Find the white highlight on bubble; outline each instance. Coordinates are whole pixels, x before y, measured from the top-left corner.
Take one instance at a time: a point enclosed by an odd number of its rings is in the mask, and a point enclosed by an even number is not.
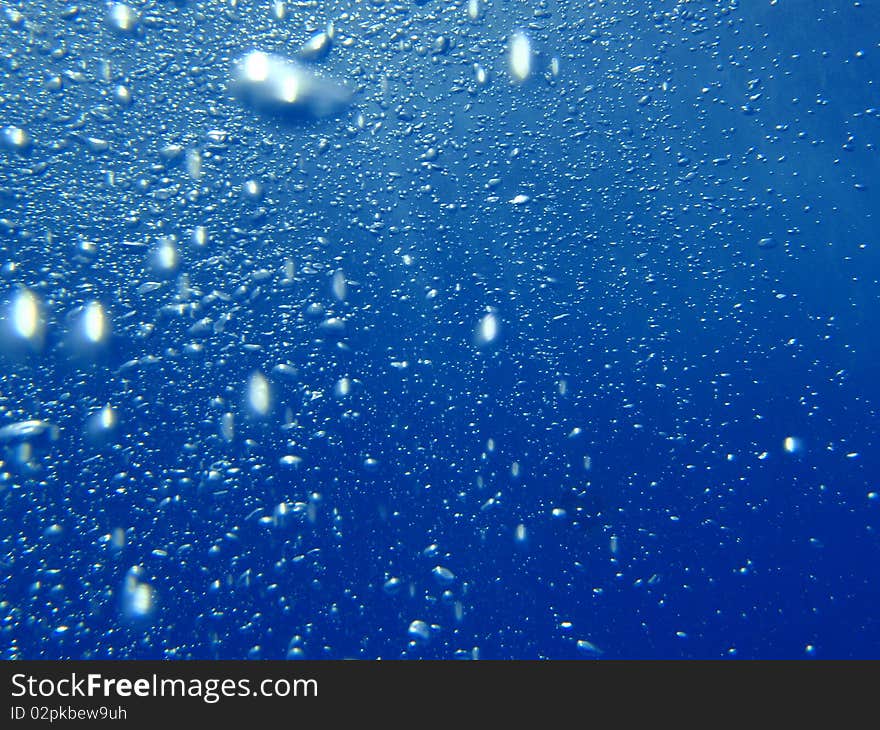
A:
[[[16,150],[21,150],[28,147],[31,143],[30,137],[26,130],[13,126],[7,126],[0,131],[0,141],[6,146]]]
[[[497,317],[494,312],[489,312],[481,319],[477,327],[475,336],[476,342],[479,346],[484,346],[489,344],[496,340],[500,331],[500,325]]]
[[[410,623],[408,630],[408,635],[415,641],[419,643],[426,643],[430,641],[431,637],[431,627],[425,621],[419,620],[415,620]]]
[[[576,644],[578,651],[583,654],[592,655],[600,655],[605,652],[590,641],[585,639],[579,639]]]
[[[162,272],[170,273],[176,270],[178,266],[179,260],[178,250],[172,237],[164,237],[157,245],[153,254],[153,263],[156,269]]]
[[[244,60],[243,67],[244,74],[247,80],[254,82],[263,82],[269,77],[269,59],[268,54],[260,51],[253,51],[246,56]]]
[[[340,302],[345,301],[347,294],[347,284],[344,273],[340,270],[339,270],[334,273],[332,281],[332,291],[335,298]]]
[[[191,179],[198,180],[202,177],[202,156],[200,151],[196,149],[190,149],[186,151],[185,165],[186,171]]]
[[[231,443],[234,439],[235,435],[235,424],[234,413],[226,412],[221,416],[219,429],[222,437],[227,443]]]
[[[98,344],[104,341],[109,331],[109,324],[103,307],[99,302],[95,301],[86,305],[83,316],[82,325],[84,335],[87,341],[94,344]]]
[[[105,405],[99,412],[99,422],[102,427],[106,429],[111,429],[116,425],[117,421],[116,411],[109,405]]]
[[[289,75],[281,79],[280,88],[280,96],[283,101],[291,104],[296,102],[299,96],[300,86],[300,81],[298,77],[294,75]]]
[[[352,386],[351,380],[347,377],[343,377],[338,380],[334,388],[334,393],[337,398],[344,398],[350,394]]]
[[[107,15],[109,23],[115,30],[123,32],[130,32],[136,27],[139,20],[137,12],[127,5],[120,3],[114,3],[109,6]]]
[[[256,372],[251,375],[248,384],[248,403],[255,415],[264,416],[268,414],[271,408],[271,391],[269,383],[265,376],[262,373]]]
[[[14,331],[21,338],[33,341],[42,335],[43,325],[40,302],[34,293],[27,289],[23,289],[17,293],[11,305],[11,320]]]
[[[126,577],[122,594],[122,609],[124,616],[130,620],[138,620],[147,618],[152,614],[155,606],[155,591],[149,583],[139,581],[137,575],[141,571],[133,568]]]
[[[510,50],[509,59],[510,71],[516,81],[525,81],[531,75],[532,57],[532,53],[531,42],[528,36],[522,31],[517,31],[510,37]]]
[[[107,404],[98,411],[90,415],[87,420],[85,426],[85,436],[95,445],[99,445],[107,443],[112,436],[118,424],[118,416],[116,411],[111,405]]]
[[[209,235],[206,227],[201,225],[194,227],[192,234],[192,241],[194,245],[201,247],[206,245],[209,241]]]

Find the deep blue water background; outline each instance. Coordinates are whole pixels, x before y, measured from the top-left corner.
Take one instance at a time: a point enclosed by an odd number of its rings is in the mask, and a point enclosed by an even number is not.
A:
[[[20,2],[21,13],[51,29],[34,39],[19,22],[2,27],[2,124],[25,127],[34,139],[31,151],[0,150],[1,294],[11,299],[20,286],[38,292],[46,313],[46,344],[28,357],[5,356],[0,391],[0,425],[37,417],[59,424],[61,437],[25,470],[6,452],[0,503],[3,542],[0,645],[6,658],[285,658],[295,646],[310,658],[514,658],[878,658],[878,490],[878,132],[880,128],[880,6],[875,2],[491,3],[475,24],[460,3],[423,5],[329,4],[307,12],[321,23],[333,18],[352,46],[337,42],[323,69],[360,86],[342,118],[291,127],[242,108],[223,91],[231,58],[256,46],[290,55],[316,25],[292,9],[287,24],[270,22],[268,4],[153,3],[140,6],[146,30],[135,38],[107,32],[102,5],[83,4],[79,22],[58,18],[58,6]],[[97,298],[113,317],[113,338],[102,352],[73,357],[63,337],[77,306]],[[529,83],[509,83],[504,52],[509,32],[528,25],[538,60]],[[137,285],[158,278],[145,261],[151,244],[172,233],[180,240],[181,265],[156,292],[137,293]],[[154,608],[139,621],[126,620],[119,603],[132,565],[156,592]],[[209,151],[201,181],[156,154],[170,142]],[[93,68],[105,57],[134,89],[134,105],[118,110]],[[98,446],[83,435],[86,416],[109,402],[119,413],[120,427]],[[245,386],[254,371],[271,379],[273,411],[261,419],[248,412]],[[315,302],[347,322],[344,335],[329,334],[306,309]],[[81,62],[88,79],[47,92],[44,79]],[[481,347],[473,334],[489,306],[500,324],[498,339]],[[279,503],[313,505],[279,526],[265,520]],[[223,332],[192,333],[197,319],[231,316]],[[77,135],[111,139],[110,153],[89,155]],[[188,245],[187,234],[197,224],[212,230],[206,250]],[[453,41],[448,53],[415,50],[441,33]],[[344,302],[332,294],[330,274],[340,269],[349,283]],[[266,194],[255,202],[239,190],[244,180],[260,179]],[[455,573],[448,597],[431,572],[439,564]],[[427,642],[407,634],[415,619],[435,625]],[[223,412],[236,413],[235,439],[219,436]],[[98,243],[96,259],[77,257],[76,244],[85,238]],[[473,62],[491,70],[490,85],[473,87]],[[124,548],[111,549],[105,537],[118,527],[128,531]],[[298,368],[296,380],[271,374],[279,362]],[[213,148],[206,134],[224,129],[232,141]],[[347,398],[332,395],[343,376],[355,381]],[[295,282],[283,282],[284,259],[297,262]],[[303,456],[298,469],[278,465],[284,453]],[[543,76],[553,55],[560,57],[560,77]],[[162,307],[199,301],[182,316]],[[157,362],[125,369],[122,364],[148,355]],[[393,45],[407,34],[419,38],[409,50]],[[394,576],[403,583],[397,594],[382,588]]]

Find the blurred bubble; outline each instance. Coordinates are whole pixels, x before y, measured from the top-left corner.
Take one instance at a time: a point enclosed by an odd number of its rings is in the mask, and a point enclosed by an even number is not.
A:
[[[230,88],[243,103],[263,113],[289,120],[312,120],[335,115],[347,107],[353,94],[346,86],[326,77],[318,75],[289,59],[260,51],[253,51],[238,61],[233,70]]]
[[[118,416],[116,411],[111,405],[106,405],[88,418],[86,422],[85,432],[88,440],[96,445],[101,445],[111,440],[117,429],[118,425]]]
[[[479,322],[476,329],[474,339],[477,346],[481,347],[489,345],[497,339],[500,332],[500,324],[498,318],[494,312],[489,312]]]
[[[331,288],[334,296],[337,300],[341,302],[345,301],[347,292],[347,285],[344,273],[341,271],[336,271],[333,276]]]
[[[44,343],[45,323],[42,305],[39,298],[31,290],[22,288],[15,293],[5,308],[2,328],[0,328],[0,345],[5,344],[2,351],[8,354],[21,354],[27,351],[37,351],[41,349]]]
[[[127,5],[123,3],[113,3],[108,5],[107,14],[107,24],[114,30],[122,34],[131,34],[138,30],[139,17],[137,12]]]
[[[179,263],[179,255],[175,236],[163,236],[157,243],[151,252],[150,261],[150,268],[157,275],[161,277],[167,277],[172,275],[177,271]]]
[[[32,140],[29,134],[25,129],[14,126],[8,126],[0,130],[0,144],[8,149],[18,152],[24,152],[28,150],[32,144]]]
[[[84,338],[87,343],[96,344],[100,344],[104,342],[109,335],[110,325],[104,309],[100,302],[91,302],[84,308],[81,320],[81,331]]]
[[[522,31],[516,31],[511,37],[509,43],[509,65],[512,76],[515,81],[523,81],[529,78],[531,73],[532,61],[532,51],[531,42],[528,36]]]
[[[271,409],[271,390],[269,382],[262,373],[256,372],[251,375],[248,382],[247,393],[247,401],[253,415],[260,417],[267,416]]]
[[[139,578],[143,572],[139,565],[130,569],[124,580],[121,592],[121,611],[123,618],[130,622],[140,622],[148,620],[153,614],[155,610],[156,596],[153,586]]]

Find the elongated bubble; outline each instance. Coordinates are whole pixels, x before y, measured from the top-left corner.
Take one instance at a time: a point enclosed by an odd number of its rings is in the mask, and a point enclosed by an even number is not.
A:
[[[532,51],[530,39],[523,31],[517,31],[510,37],[510,50],[509,61],[511,73],[515,81],[524,81],[531,75],[532,57]]]

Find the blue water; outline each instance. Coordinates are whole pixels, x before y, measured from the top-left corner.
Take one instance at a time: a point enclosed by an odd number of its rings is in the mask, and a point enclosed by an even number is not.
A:
[[[70,4],[17,0],[0,8],[0,450],[0,649],[4,658],[879,658],[880,463],[877,454],[880,268],[876,237],[880,131],[880,6],[877,2],[608,0],[291,2],[195,0]]]

